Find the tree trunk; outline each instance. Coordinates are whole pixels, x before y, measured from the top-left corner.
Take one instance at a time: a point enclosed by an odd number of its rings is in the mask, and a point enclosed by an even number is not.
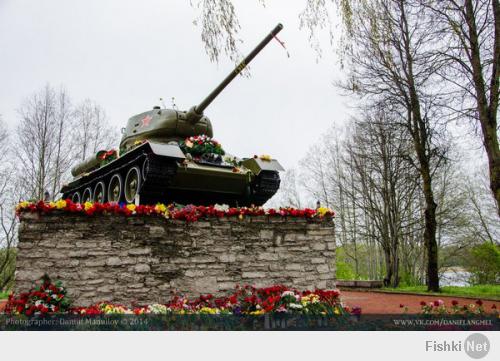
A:
[[[500,216],[500,153],[497,130],[497,121],[500,67],[500,6],[498,0],[492,0],[492,8],[495,26],[494,35],[495,42],[491,83],[490,90],[490,100],[487,99],[487,88],[483,73],[478,31],[475,17],[474,8],[471,0],[465,0],[465,14],[468,30],[468,35],[470,46],[470,59],[472,71],[472,75],[476,96],[477,109],[483,137],[483,143],[488,159],[490,182],[490,188],[494,196],[496,202],[498,215]]]

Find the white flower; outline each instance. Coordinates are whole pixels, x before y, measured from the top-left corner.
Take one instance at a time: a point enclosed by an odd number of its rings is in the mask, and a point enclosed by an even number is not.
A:
[[[159,304],[153,304],[148,306],[148,313],[157,314],[166,314],[167,312],[167,308],[165,305]]]
[[[38,300],[35,302],[35,306],[38,306],[42,304],[44,302],[40,300]]]
[[[288,306],[289,308],[294,309],[301,309],[304,307],[300,304],[290,303]]]
[[[291,296],[295,297],[295,293],[292,291],[284,291],[281,296],[282,298],[287,296]]]
[[[220,204],[216,204],[215,203],[214,208],[216,211],[220,211],[225,212],[229,210],[229,206],[226,204],[218,205]]]

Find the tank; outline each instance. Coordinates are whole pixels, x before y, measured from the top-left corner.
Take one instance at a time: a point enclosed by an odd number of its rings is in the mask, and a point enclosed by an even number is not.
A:
[[[202,102],[186,111],[156,107],[151,110],[138,114],[130,118],[122,132],[119,150],[103,150],[73,167],[71,171],[74,178],[70,183],[63,186],[61,190],[62,197],[80,203],[90,201],[102,203],[107,202],[122,202],[140,204],[168,203],[205,205],[218,204],[227,204],[231,206],[261,206],[278,191],[280,183],[279,173],[283,168],[278,161],[267,156],[254,156],[240,158],[225,152],[220,144],[213,139],[213,129],[210,121],[203,112],[222,91],[276,35],[283,27],[279,23],[256,47]]]

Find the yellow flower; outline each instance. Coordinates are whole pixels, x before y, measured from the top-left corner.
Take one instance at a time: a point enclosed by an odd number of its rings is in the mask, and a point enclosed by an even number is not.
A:
[[[84,206],[85,211],[90,210],[88,209],[92,208],[93,204],[90,202],[86,202],[85,201]]]
[[[63,209],[67,206],[67,202],[64,200],[60,200],[56,202],[55,205],[57,209]]]
[[[243,220],[244,216],[243,218],[243,214],[240,214],[238,218],[241,220]]]
[[[24,201],[22,202],[20,202],[16,208],[16,209],[20,210],[19,209],[27,208],[30,204],[30,202]]]
[[[331,212],[333,211],[329,208],[325,207],[320,207],[317,210],[317,212],[321,217],[326,216],[324,215],[330,212]]]
[[[272,159],[273,158],[269,155],[261,155],[259,158],[264,161],[271,161]]]
[[[199,313],[204,314],[218,314],[219,312],[219,310],[215,308],[206,307],[202,307],[199,311]]]
[[[336,315],[340,315],[340,311],[337,306],[336,308],[335,306],[334,312]]]
[[[155,211],[158,213],[165,213],[167,211],[167,207],[163,204],[162,203],[158,203],[155,207]]]
[[[261,315],[265,313],[265,311],[263,310],[256,310],[258,311],[253,311],[248,314],[252,315]]]
[[[136,207],[136,205],[134,204],[128,204],[126,207],[127,209],[133,212],[135,211]]]
[[[51,201],[50,203],[49,201],[49,207],[54,208],[55,208],[55,203]]]

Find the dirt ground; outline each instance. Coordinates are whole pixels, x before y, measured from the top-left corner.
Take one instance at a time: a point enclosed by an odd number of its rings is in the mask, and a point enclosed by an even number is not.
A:
[[[351,307],[360,306],[363,314],[399,314],[404,312],[404,308],[399,307],[401,304],[408,307],[408,313],[420,313],[421,309],[420,301],[431,302],[439,299],[443,300],[446,306],[451,306],[453,300],[458,301],[460,306],[467,304],[474,304],[478,299],[448,296],[426,296],[406,294],[396,294],[376,292],[352,291],[341,290],[341,296],[344,303]],[[493,304],[500,308],[500,302],[482,300],[484,310],[489,313]]]

